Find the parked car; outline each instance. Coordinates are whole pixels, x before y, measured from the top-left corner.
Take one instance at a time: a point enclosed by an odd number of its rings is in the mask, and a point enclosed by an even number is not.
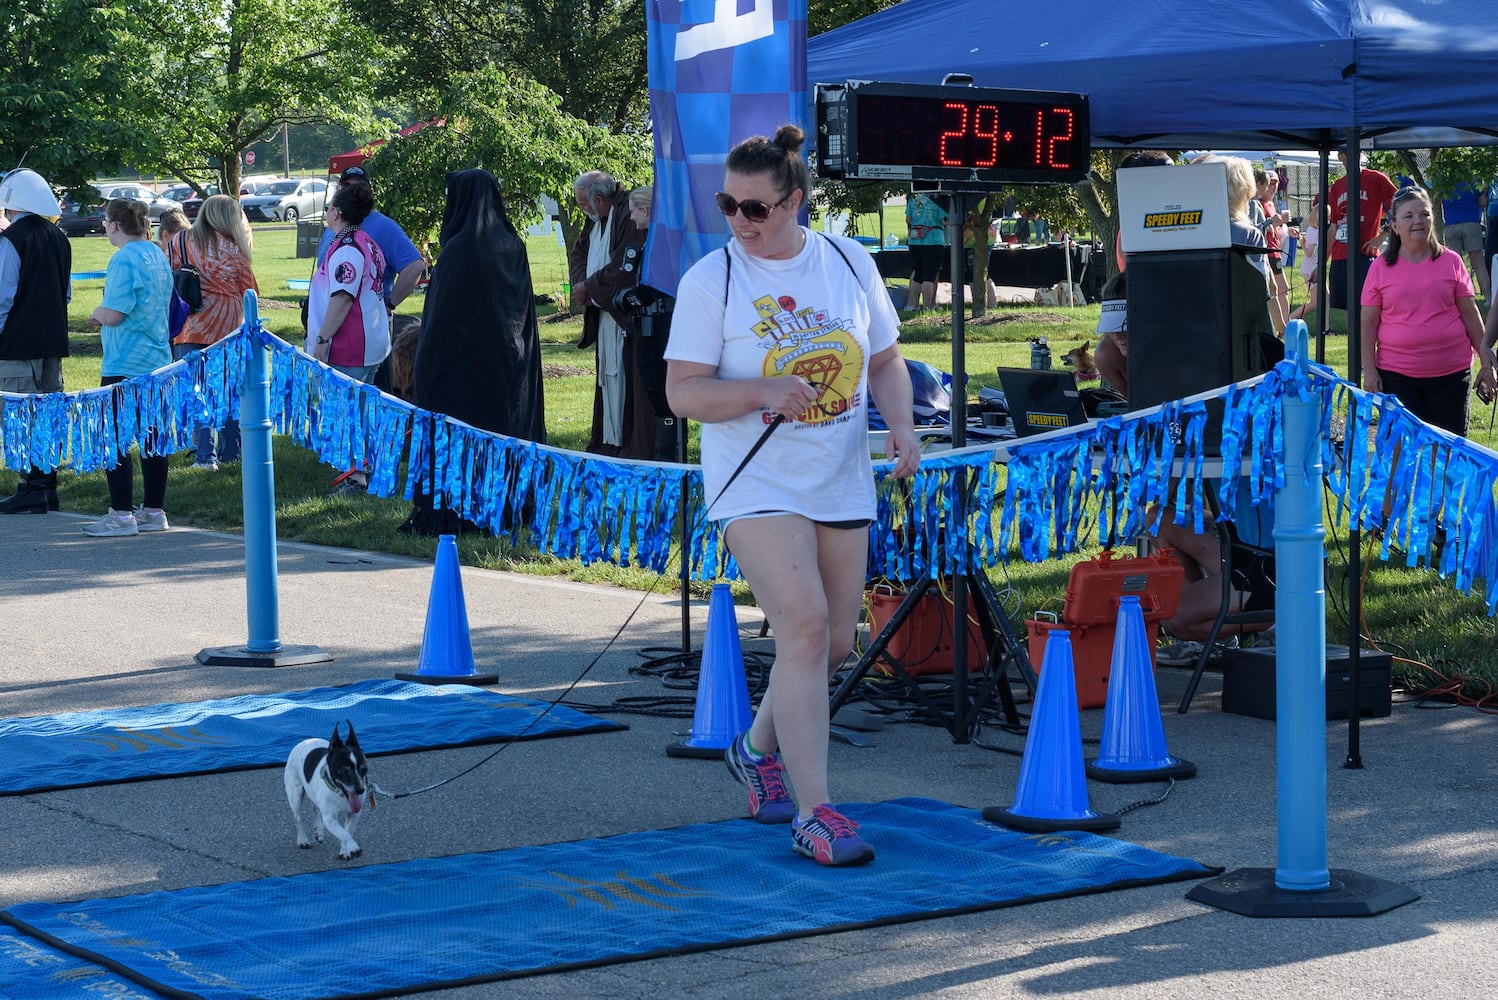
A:
[[[193,197],[197,196],[193,187],[188,184],[177,184],[164,189],[161,193],[161,197],[168,198],[181,204]],[[202,186],[207,195],[217,194],[218,190],[217,184],[206,184]]]
[[[90,204],[78,199],[62,199],[60,203],[62,210],[57,224],[68,237],[82,236],[97,232],[102,234],[104,227],[104,203]]]
[[[271,183],[289,179],[277,174],[254,174],[240,177],[240,196],[265,193]]]
[[[103,199],[106,203],[115,198],[127,198],[143,202],[147,205],[149,218],[154,223],[158,221],[162,213],[180,207],[177,202],[157,195],[144,185],[136,184],[113,185],[102,191]]]
[[[62,209],[58,221],[59,227],[69,236],[80,236],[104,232],[104,216],[106,203],[114,198],[128,198],[140,201],[147,205],[149,217],[153,223],[157,222],[163,212],[179,207],[177,202],[158,196],[142,185],[129,184],[108,186],[101,191],[101,200],[94,202],[76,198],[67,198],[59,200]]]
[[[322,178],[305,178],[300,180],[292,179],[271,182],[266,193],[244,196],[239,199],[249,221],[282,221],[293,222],[301,218],[317,218],[321,215],[327,191],[327,181]]]
[[[204,198],[219,193],[219,187],[214,184],[201,185],[205,194],[200,195],[188,185],[180,185],[170,188],[163,192],[163,197],[168,197],[177,201],[179,206],[189,220],[195,219]]]

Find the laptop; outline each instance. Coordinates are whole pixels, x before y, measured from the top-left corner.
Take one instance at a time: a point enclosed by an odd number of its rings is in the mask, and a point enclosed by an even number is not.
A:
[[[1068,370],[1057,370],[998,367],[997,372],[1005,395],[1011,422],[1019,438],[1067,427],[1085,425],[1087,420],[1082,398],[1073,373]]]
[[[1160,251],[1226,248],[1232,245],[1231,226],[1228,209],[1226,164],[1215,162],[1162,169],[1134,169],[1118,171],[1117,185],[1121,247],[1126,254]]]

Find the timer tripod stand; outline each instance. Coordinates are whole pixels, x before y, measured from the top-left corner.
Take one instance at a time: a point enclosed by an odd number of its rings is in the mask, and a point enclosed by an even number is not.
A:
[[[1013,658],[1021,678],[1034,693],[1036,679],[1025,648],[1001,608],[985,574],[970,567],[952,577],[953,698],[948,727],[956,743],[968,743],[976,711],[988,698],[997,693],[1007,722],[1018,725],[1018,715],[1008,683],[1008,661]],[[953,385],[958,389],[952,394],[951,421],[952,448],[966,446],[965,325],[962,294],[964,269],[962,229],[967,205],[961,186],[946,186],[951,202],[947,218],[947,233],[954,290],[951,323]],[[831,697],[830,710],[834,715],[884,652],[891,638],[915,610],[923,596],[936,581],[935,570],[928,570],[908,591],[898,608]],[[975,699],[969,695],[967,610],[970,591],[987,655],[986,680]],[[965,469],[958,468],[958,496],[964,499],[947,522],[948,530],[966,531],[966,511],[972,498]],[[945,715],[898,664],[889,663],[895,674],[926,710],[940,717]]]

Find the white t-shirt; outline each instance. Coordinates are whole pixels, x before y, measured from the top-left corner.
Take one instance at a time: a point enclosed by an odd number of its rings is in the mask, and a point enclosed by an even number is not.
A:
[[[312,353],[313,343],[320,330],[332,295],[341,291],[353,297],[353,306],[333,335],[328,361],[331,366],[357,368],[381,364],[390,352],[389,317],[385,307],[383,281],[384,259],[378,247],[363,230],[347,230],[335,237],[311,281],[309,290],[307,352]]]
[[[1304,279],[1312,279],[1315,275],[1318,262],[1318,232],[1314,224],[1307,224],[1301,231],[1301,239],[1299,271]]]
[[[714,366],[720,379],[796,374],[823,388],[818,402],[796,419],[778,427],[708,512],[714,520],[765,511],[786,511],[824,522],[875,517],[876,509],[867,432],[867,374],[870,357],[897,343],[899,321],[873,259],[857,241],[804,231],[807,242],[795,257],[781,260],[752,257],[730,240],[731,274],[727,274],[724,251],[714,251],[697,262],[680,281],[666,358]],[[703,473],[707,499],[712,501],[764,432],[774,413],[763,409],[728,421],[705,424],[702,430]],[[724,303],[725,276],[730,284],[726,309]]]

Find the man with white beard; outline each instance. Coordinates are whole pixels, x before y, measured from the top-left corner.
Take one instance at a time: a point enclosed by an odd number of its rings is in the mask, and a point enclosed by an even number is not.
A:
[[[569,274],[573,307],[583,309],[584,326],[578,349],[595,348],[598,374],[591,434],[587,451],[622,458],[651,459],[654,449],[654,415],[635,356],[635,345],[627,335],[631,321],[613,305],[618,292],[637,283],[640,268],[626,266],[626,253],[633,248],[637,262],[646,235],[630,219],[629,191],[606,172],[592,171],[581,174],[574,183],[574,197],[587,219],[581,234],[569,252]]]

